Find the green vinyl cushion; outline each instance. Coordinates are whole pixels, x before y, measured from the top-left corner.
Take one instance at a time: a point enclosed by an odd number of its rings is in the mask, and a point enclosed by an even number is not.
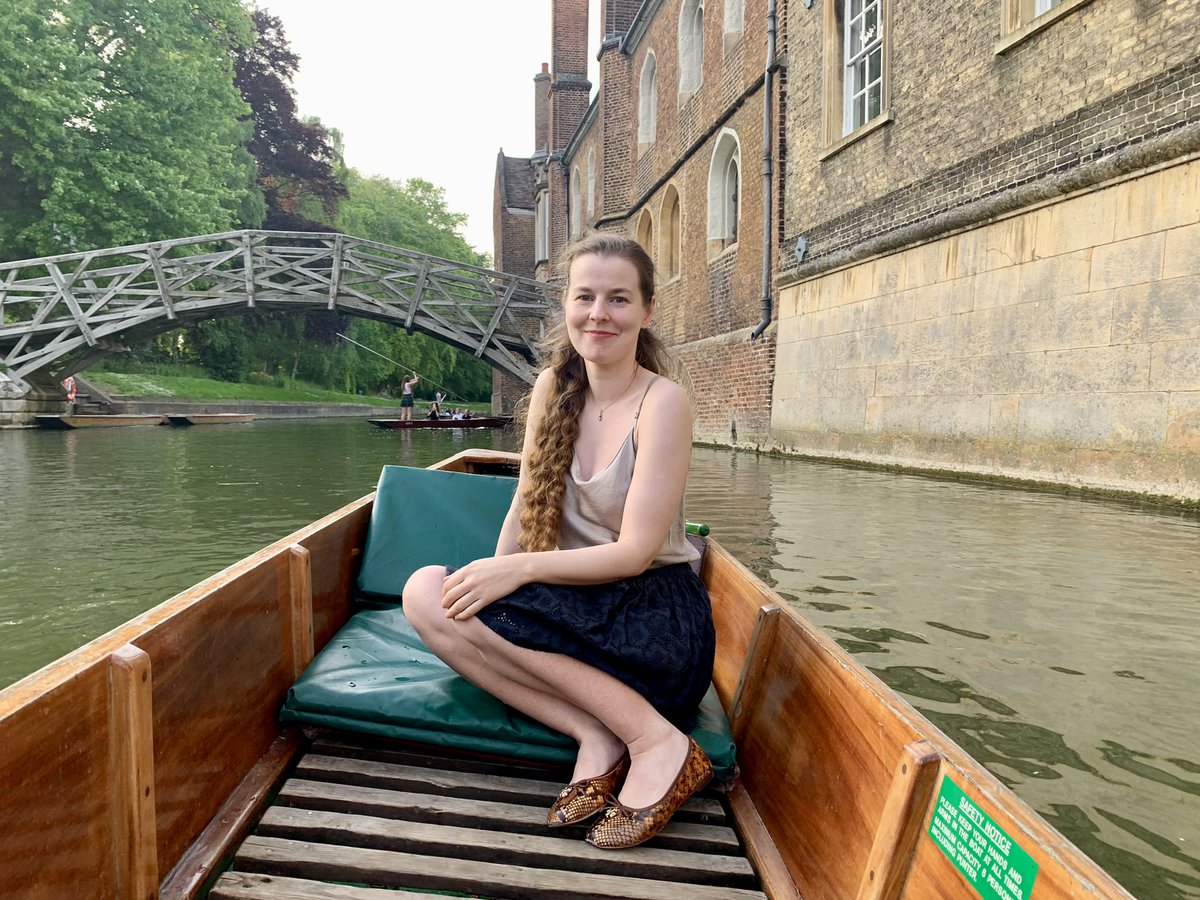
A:
[[[516,478],[385,465],[378,481],[358,583],[359,599],[370,606],[399,604],[405,582],[416,569],[433,562],[459,567],[475,559],[492,555],[517,483]]]
[[[574,740],[512,709],[459,676],[426,648],[398,607],[363,610],[355,614],[318,655],[288,693],[281,716],[283,721],[365,733],[448,748],[469,750],[544,762],[572,763],[576,752]],[[735,749],[725,716],[714,689],[710,688],[701,706],[699,721],[692,735],[712,761],[718,779],[725,780],[733,775]]]
[[[363,561],[358,580],[359,598],[368,608],[357,611],[319,653],[289,692],[280,716],[283,721],[370,734],[448,748],[463,749],[546,762],[571,762],[575,758],[575,741],[514,710],[462,678],[428,650],[407,621],[399,605],[404,584],[413,571],[426,564],[439,563],[459,566],[492,553],[517,483],[515,478],[387,466],[381,474],[371,515]],[[735,750],[726,719],[714,689],[709,688],[693,736],[709,756],[720,780],[733,775]]]

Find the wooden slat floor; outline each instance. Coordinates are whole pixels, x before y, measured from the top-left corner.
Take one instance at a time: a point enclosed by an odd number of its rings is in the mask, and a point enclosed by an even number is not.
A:
[[[668,900],[762,900],[763,896],[717,794],[708,792],[690,800],[661,834],[643,846],[628,851],[601,851],[582,841],[586,826],[556,830],[545,827],[545,813],[568,773],[402,751],[328,736],[315,741],[255,830],[237,850],[230,869],[221,875],[207,895],[214,900],[376,900],[387,897],[415,898],[451,895],[494,898],[664,898]]]

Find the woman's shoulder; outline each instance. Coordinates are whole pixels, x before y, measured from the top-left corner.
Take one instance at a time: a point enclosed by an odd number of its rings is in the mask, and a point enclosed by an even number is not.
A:
[[[687,407],[690,403],[689,396],[685,387],[666,375],[652,375],[648,382],[643,400],[643,406],[672,406],[681,404]]]

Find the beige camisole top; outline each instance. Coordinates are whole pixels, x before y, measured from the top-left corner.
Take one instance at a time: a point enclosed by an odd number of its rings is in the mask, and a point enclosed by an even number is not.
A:
[[[578,457],[573,457],[565,486],[558,543],[559,549],[574,549],[615,542],[619,535],[626,497],[631,483],[636,456],[636,437],[637,419],[649,390],[660,375],[650,381],[635,414],[633,427],[609,465],[586,480],[580,478]],[[699,553],[686,539],[684,506],[682,500],[665,540],[649,566],[654,568],[698,559]]]

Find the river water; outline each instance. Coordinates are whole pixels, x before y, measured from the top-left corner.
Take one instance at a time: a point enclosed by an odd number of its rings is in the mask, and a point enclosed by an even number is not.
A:
[[[688,493],[688,518],[709,523],[719,541],[1012,788],[1139,898],[1200,898],[1200,722],[1197,699],[1200,664],[1200,517],[1174,510],[696,447]],[[426,465],[468,447],[514,448],[511,436],[489,430],[394,432],[371,427],[359,419],[259,421],[249,425],[185,428],[144,427],[71,431],[0,431],[0,686],[7,685],[229,564],[371,490],[383,464]]]

